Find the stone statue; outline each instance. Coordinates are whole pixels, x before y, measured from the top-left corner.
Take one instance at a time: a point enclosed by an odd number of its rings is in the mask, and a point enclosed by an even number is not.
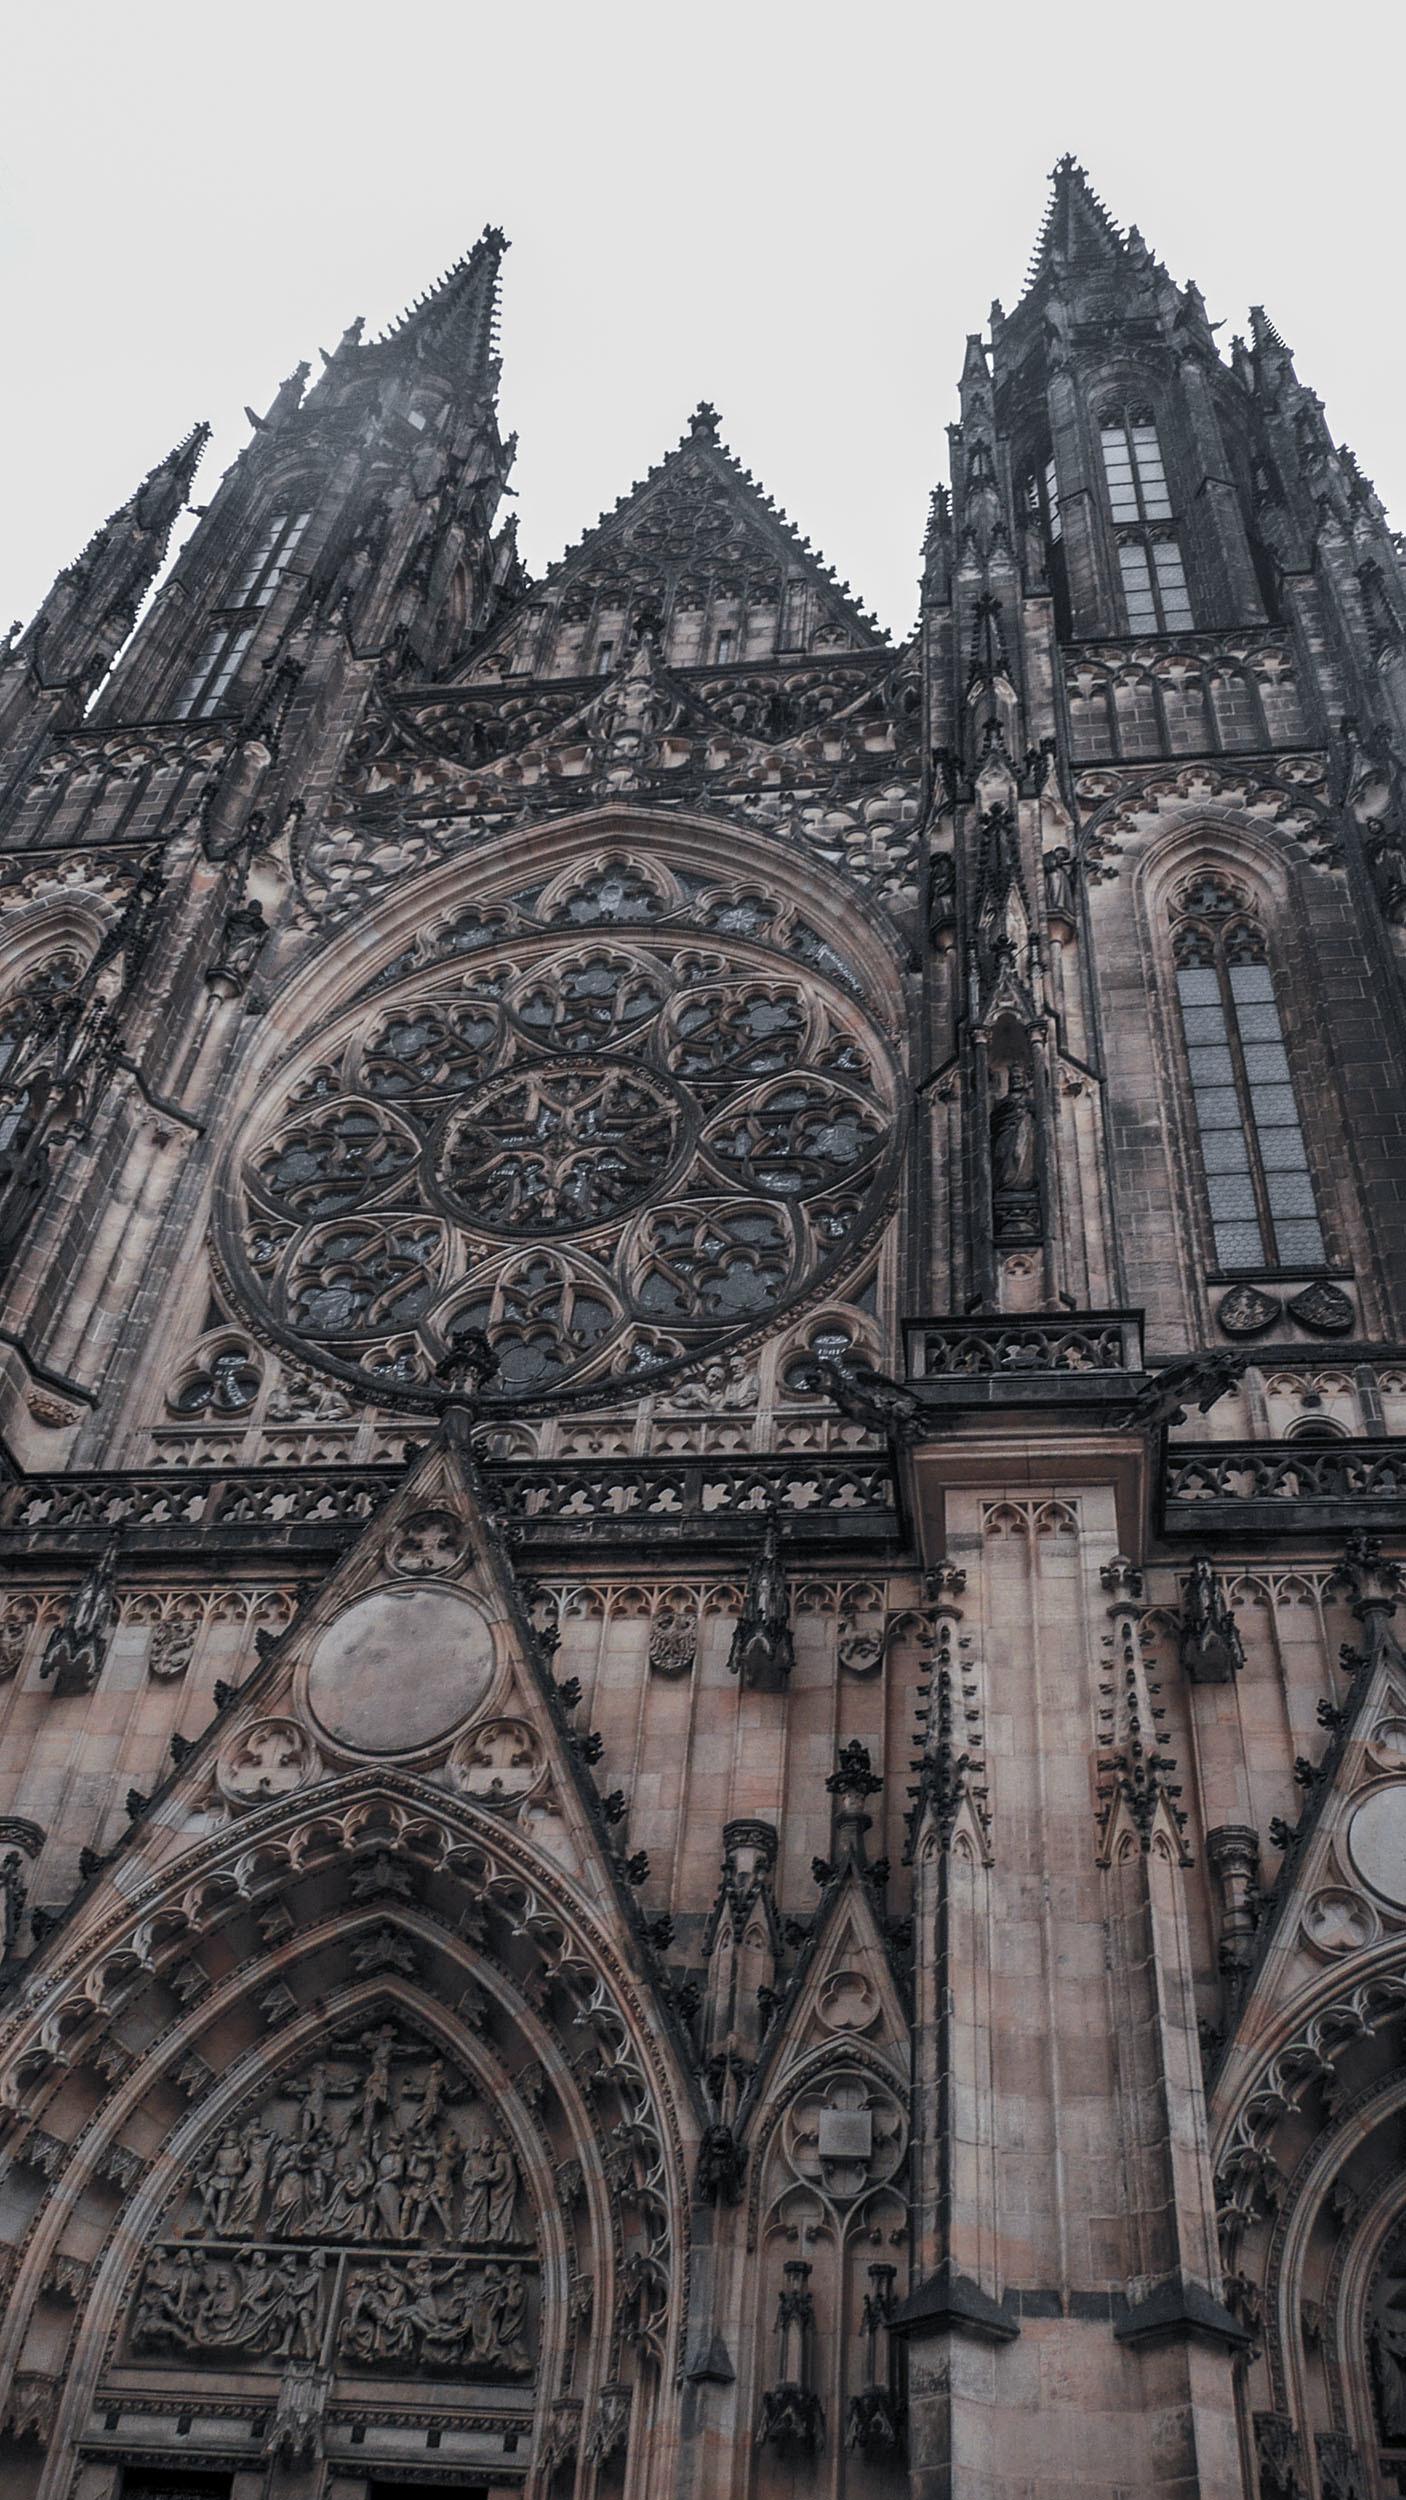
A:
[[[774,1506],[767,1511],[762,1546],[749,1571],[742,1611],[734,1632],[729,1661],[729,1671],[740,1675],[744,1684],[758,1690],[782,1690],[788,1682],[795,1659],[789,1616],[789,1591],[782,1561],[779,1519]]]
[[[1244,1665],[1243,1645],[1224,1586],[1209,1556],[1203,1553],[1192,1556],[1181,1611],[1180,1659],[1193,1683],[1227,1683]]]
[[[118,1540],[114,1539],[74,1592],[65,1617],[49,1638],[39,1668],[40,1679],[54,1678],[55,1692],[60,1695],[86,1694],[94,1690],[106,1659],[117,1610],[116,1588]]]
[[[1036,1184],[1036,1125],[1032,1079],[1028,1071],[1016,1065],[1010,1069],[1008,1091],[997,1099],[991,1114],[991,1155],[993,1187],[998,1197],[1032,1192]]]
[[[205,976],[207,984],[218,995],[229,999],[238,996],[248,985],[263,946],[270,934],[261,903],[254,899],[236,906],[225,916],[216,956]]]

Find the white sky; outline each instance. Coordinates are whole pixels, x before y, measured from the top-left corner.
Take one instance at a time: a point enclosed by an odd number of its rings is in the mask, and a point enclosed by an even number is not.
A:
[[[29,612],[96,524],[199,416],[217,428],[196,492],[206,494],[281,378],[362,312],[379,327],[494,221],[506,228],[503,424],[518,431],[522,550],[539,571],[677,439],[700,396],[721,408],[724,439],[894,632],[909,627],[927,494],[945,463],[965,334],[1017,298],[1056,156],[1074,150],[1120,224],[1135,223],[1178,278],[1197,277],[1226,340],[1261,299],[1399,522],[1406,522],[1406,330],[1399,307],[1403,191],[1392,130],[1406,58],[1401,9],[1238,0],[1147,5],[835,5],[835,0],[493,0],[117,0],[9,0],[0,116],[0,284],[10,384],[0,404],[0,623]]]

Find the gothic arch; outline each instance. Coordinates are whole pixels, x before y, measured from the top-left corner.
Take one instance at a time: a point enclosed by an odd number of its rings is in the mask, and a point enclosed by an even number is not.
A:
[[[37,2422],[49,2461],[37,2490],[56,2499],[86,2405],[113,2362],[112,2329],[141,2249],[150,2246],[184,2166],[295,2065],[382,2006],[485,2082],[540,2221],[545,2321],[533,2419],[538,2434],[561,2397],[592,2407],[605,2383],[628,2383],[637,2358],[636,2411],[662,2422],[682,2352],[688,2297],[686,2142],[694,2130],[687,2083],[629,1965],[574,1881],[500,1820],[405,1775],[371,1773],[296,1792],[176,1851],[127,1904],[106,1893],[12,2019],[0,2047],[0,2105],[8,2115],[11,2165],[38,2190],[14,2251],[3,2350]],[[92,2216],[115,2186],[119,2200],[93,2249]],[[123,2019],[145,1998],[139,2047],[122,2042]],[[74,2305],[72,2332],[53,2314],[56,2279]],[[583,2283],[596,2285],[595,2319],[583,2344]]]
[[[1184,1028],[1178,1009],[1173,923],[1183,892],[1201,872],[1244,895],[1246,919],[1261,935],[1284,1021],[1293,1089],[1313,1180],[1313,1204],[1324,1237],[1318,1253],[1278,1262],[1288,1268],[1334,1266],[1346,1256],[1356,1279],[1359,1334],[1376,1326],[1375,1261],[1362,1230],[1362,1192],[1354,1186],[1356,1150],[1345,1119],[1324,1109],[1339,1100],[1338,1078],[1313,1003],[1323,992],[1303,889],[1309,866],[1298,846],[1275,827],[1255,822],[1242,810],[1197,808],[1142,836],[1131,866],[1135,942],[1160,1083],[1160,1110],[1172,1213],[1181,1241],[1185,1289],[1192,1302],[1206,1299],[1205,1272],[1221,1263],[1212,1252],[1207,1190],[1186,1071]],[[1091,906],[1098,921],[1098,887]]]

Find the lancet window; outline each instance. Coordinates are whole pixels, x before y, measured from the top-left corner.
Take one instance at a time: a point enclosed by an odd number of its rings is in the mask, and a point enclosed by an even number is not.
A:
[[[1284,1034],[1280,999],[1263,932],[1243,894],[1226,879],[1207,874],[1183,889],[1174,908],[1177,988],[1216,1262],[1224,1271],[1318,1265],[1324,1257],[1323,1237]]]
[[[1128,629],[1134,633],[1160,633],[1187,630],[1194,621],[1157,427],[1148,409],[1104,409],[1100,419],[1100,436],[1110,510],[1115,533]]]
[[[220,609],[216,612],[173,710],[178,718],[208,718],[220,709],[252,643],[262,611],[269,605],[287,572],[310,519],[308,510],[269,514],[257,540],[252,543]]]

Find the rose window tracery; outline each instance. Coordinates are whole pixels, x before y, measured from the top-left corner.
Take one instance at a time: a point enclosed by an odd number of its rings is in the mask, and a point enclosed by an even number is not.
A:
[[[274,1336],[367,1391],[424,1389],[456,1333],[486,1327],[501,1357],[500,1391],[541,1399],[580,1381],[674,1371],[827,1283],[871,1235],[887,1204],[896,1158],[894,1065],[881,1035],[856,1003],[854,975],[808,929],[791,931],[757,899],[759,934],[721,929],[731,898],[708,910],[636,861],[607,861],[543,896],[534,914],[476,915],[473,934],[426,965],[399,960],[361,1009],[349,1009],[289,1066],[230,1175],[218,1223],[229,1278]],[[780,950],[804,934],[805,972]],[[610,934],[593,939],[582,927],[609,910]]]

